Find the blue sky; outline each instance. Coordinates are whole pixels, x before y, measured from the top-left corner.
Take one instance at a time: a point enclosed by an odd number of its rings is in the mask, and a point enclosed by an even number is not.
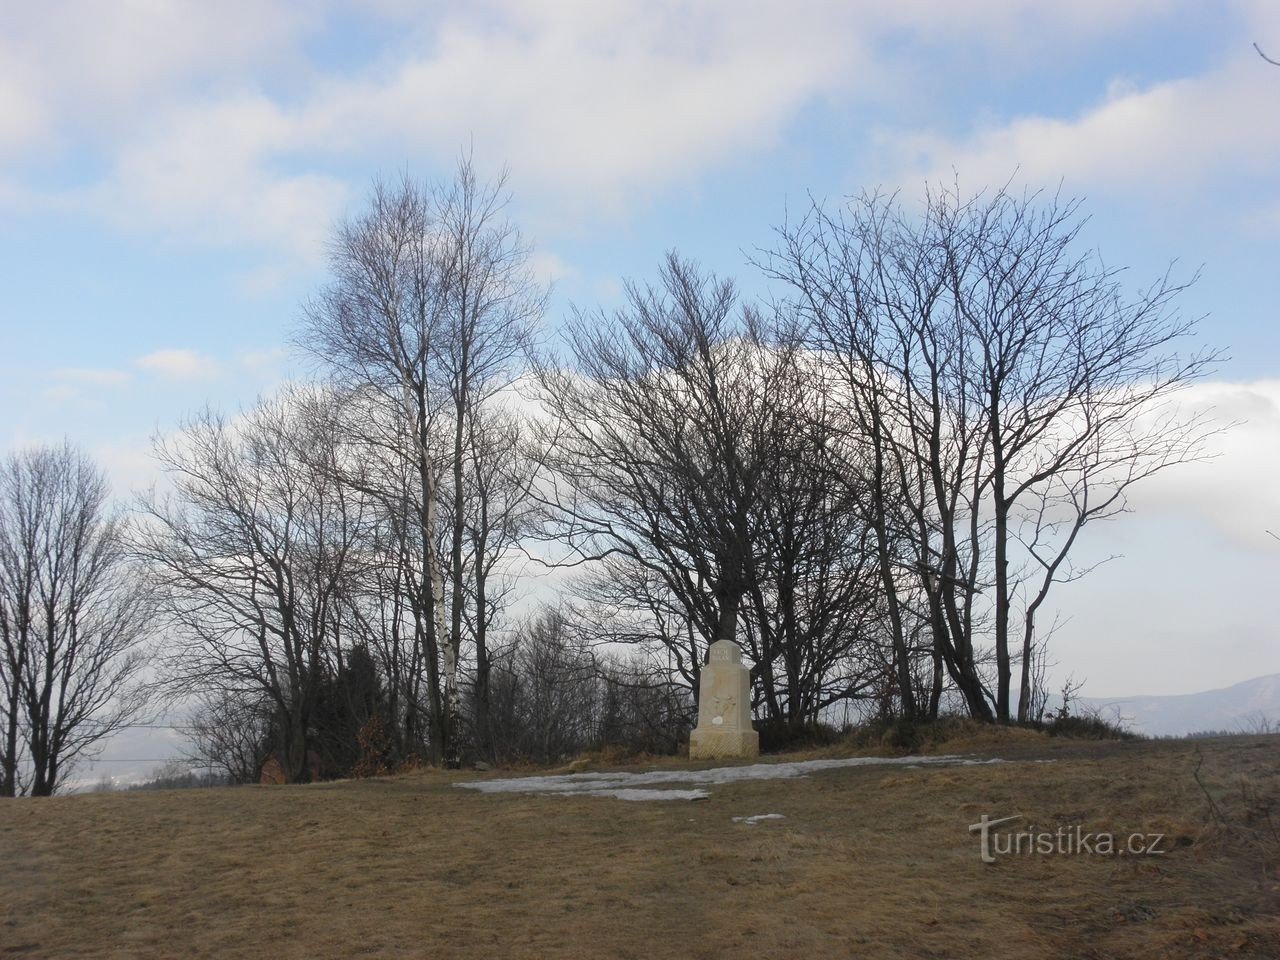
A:
[[[1123,555],[1088,580],[1060,590],[1059,673],[1074,673],[1094,696],[1188,692],[1280,670],[1280,635],[1270,596],[1280,565],[1280,545],[1264,532],[1280,526],[1280,334],[1275,323],[1280,294],[1280,72],[1253,53],[1254,40],[1280,58],[1280,4],[1153,1],[1048,4],[1013,0],[759,3],[483,2],[467,4],[124,0],[0,5],[0,442],[6,447],[71,436],[107,465],[121,494],[153,477],[147,439],[207,402],[230,410],[298,373],[286,348],[302,300],[324,280],[323,244],[333,222],[357,207],[371,177],[405,170],[422,177],[444,176],[467,143],[483,170],[510,166],[514,216],[537,247],[536,269],[555,283],[551,327],[569,306],[613,303],[623,276],[646,277],[672,246],[761,291],[745,261],[791,206],[883,185],[915,198],[929,178],[958,176],[968,190],[1009,179],[1085,196],[1089,242],[1141,282],[1176,258],[1185,273],[1204,269],[1184,308],[1205,316],[1203,338],[1232,356],[1187,402],[1241,425],[1221,441],[1219,460],[1162,476],[1134,498],[1135,515],[1093,530],[1081,548],[1093,556]]]

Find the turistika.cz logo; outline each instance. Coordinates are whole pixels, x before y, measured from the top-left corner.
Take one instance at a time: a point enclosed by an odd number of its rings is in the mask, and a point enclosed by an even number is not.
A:
[[[1093,855],[1112,856],[1135,855],[1161,855],[1166,852],[1161,847],[1165,834],[1133,833],[1126,835],[1086,831],[1079,825],[1060,827],[1054,831],[1036,829],[1034,825],[1022,830],[997,830],[996,828],[1021,820],[1021,814],[993,819],[984,813],[978,823],[968,825],[969,832],[980,834],[980,857],[984,863],[995,863],[998,856],[1019,855]]]

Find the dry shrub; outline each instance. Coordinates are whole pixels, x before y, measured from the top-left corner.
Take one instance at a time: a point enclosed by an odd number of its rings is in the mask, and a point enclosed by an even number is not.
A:
[[[428,768],[430,765],[426,760],[415,751],[412,751],[395,764],[394,769],[394,773],[411,773]]]
[[[352,770],[352,776],[356,779],[386,775],[392,768],[393,746],[386,725],[379,714],[374,713],[361,727],[357,734],[357,747],[359,751],[359,758]]]
[[[1034,728],[982,723],[965,717],[945,716],[933,721],[886,720],[869,722],[845,731],[838,741],[843,748],[865,752],[898,755],[925,753],[991,750],[1013,745],[1031,745],[1045,742],[1046,734]]]
[[[1049,736],[1092,740],[1132,740],[1139,739],[1138,735],[1122,726],[1119,721],[1108,719],[1095,712],[1090,714],[1057,716],[1043,725],[1043,729]]]
[[[1241,851],[1259,866],[1262,877],[1280,881],[1280,776],[1273,770],[1240,773],[1231,780],[1222,780],[1215,770],[1206,770],[1204,754],[1197,745],[1192,776],[1205,800],[1204,831],[1207,846]]]

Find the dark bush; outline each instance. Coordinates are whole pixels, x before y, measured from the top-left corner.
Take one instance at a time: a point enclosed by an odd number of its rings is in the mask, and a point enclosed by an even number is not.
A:
[[[1097,715],[1055,717],[1041,726],[1049,736],[1074,739],[1097,740],[1134,740],[1139,739],[1138,735],[1122,726],[1119,722],[1105,719]]]
[[[756,721],[755,726],[760,736],[760,748],[762,752],[781,752],[827,746],[837,743],[841,740],[841,732],[831,725],[818,722],[794,723],[783,720]]]

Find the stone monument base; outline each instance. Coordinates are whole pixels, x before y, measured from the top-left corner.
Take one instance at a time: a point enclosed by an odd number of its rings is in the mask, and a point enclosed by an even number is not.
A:
[[[720,640],[711,645],[699,679],[699,710],[697,726],[690,736],[689,753],[690,759],[753,758],[759,754],[759,735],[752,727],[751,708],[751,683],[748,669],[742,662],[740,648],[731,640]]]
[[[742,758],[756,758],[759,754],[759,733],[753,730],[721,730],[711,729],[696,729],[690,733],[689,748],[690,760]]]

